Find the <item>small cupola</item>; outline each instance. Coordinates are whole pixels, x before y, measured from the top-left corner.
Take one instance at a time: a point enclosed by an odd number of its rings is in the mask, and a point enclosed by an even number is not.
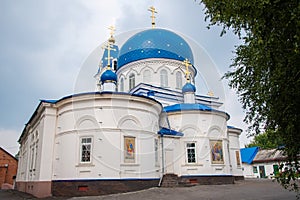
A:
[[[185,59],[184,62],[183,62],[186,68],[185,72],[186,84],[182,87],[182,91],[184,98],[184,103],[195,103],[195,95],[196,89],[195,85],[192,84],[190,80],[190,76],[189,67],[191,64],[188,60],[189,59]]]
[[[186,83],[182,88],[182,93],[195,93],[196,92],[196,88],[193,84],[189,83]]]
[[[109,29],[111,30],[111,35],[107,42],[104,46],[105,52],[107,52],[107,56],[105,59],[107,60],[105,68],[106,68],[104,72],[101,74],[100,78],[100,82],[102,85],[102,91],[107,91],[112,92],[116,91],[117,77],[116,73],[112,70],[111,65],[111,60],[115,59],[111,56],[111,51],[114,50],[113,47],[115,40],[113,36],[113,33],[114,27],[110,27]]]

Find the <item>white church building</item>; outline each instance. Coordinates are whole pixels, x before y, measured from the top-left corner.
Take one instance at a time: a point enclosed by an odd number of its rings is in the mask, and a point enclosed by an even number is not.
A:
[[[243,176],[241,165],[239,136],[243,130],[227,125],[230,115],[221,109],[222,103],[217,97],[196,94],[195,79],[197,71],[194,61],[195,56],[188,42],[178,34],[170,30],[153,27],[136,33],[125,41],[122,46],[118,46],[112,31],[111,36],[106,43],[103,55],[99,55],[99,66],[95,66],[97,91],[78,93],[55,100],[41,100],[25,127],[19,139],[20,146],[18,171],[16,181],[16,189],[32,194],[38,197],[57,196],[78,196],[107,194],[132,191],[159,186],[182,186],[194,184],[225,184],[232,183]]]

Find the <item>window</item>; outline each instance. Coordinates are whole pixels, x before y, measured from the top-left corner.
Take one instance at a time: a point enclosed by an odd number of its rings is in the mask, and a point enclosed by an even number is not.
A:
[[[257,166],[253,166],[253,173],[258,173],[258,171]]]
[[[150,83],[151,81],[151,74],[150,70],[145,70],[143,74],[143,82],[146,83]]]
[[[85,162],[91,162],[91,156],[92,142],[92,138],[88,137],[86,138],[81,138],[81,162],[87,163]]]
[[[122,92],[124,92],[124,78],[121,78],[120,81],[120,87],[119,91]]]
[[[135,76],[132,72],[132,74],[130,74],[129,79],[129,90],[130,90],[135,87]]]
[[[279,166],[277,165],[273,165],[273,175],[277,175],[279,172]]]
[[[182,76],[181,72],[178,71],[176,74],[176,87],[177,89],[181,89],[182,87]]]
[[[186,143],[186,149],[187,163],[196,163],[196,145],[193,141],[192,143]]]
[[[167,87],[168,85],[168,75],[166,70],[164,69],[163,68],[160,72],[160,82],[162,87]]]
[[[115,71],[117,70],[117,60],[115,58],[112,63],[112,70]]]

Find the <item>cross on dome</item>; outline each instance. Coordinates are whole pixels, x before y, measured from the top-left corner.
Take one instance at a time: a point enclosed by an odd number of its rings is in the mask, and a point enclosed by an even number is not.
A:
[[[113,58],[112,56],[111,58],[110,51],[116,51],[116,49],[112,48],[115,41],[114,37],[113,36],[115,30],[116,30],[114,26],[110,26],[108,29],[110,30],[110,37],[108,41],[102,46],[102,48],[107,50],[107,57],[104,59],[108,60],[107,69],[110,69],[111,68],[110,64],[110,60],[114,59]]]
[[[186,68],[185,73],[186,80],[189,84],[190,80],[190,76],[191,72],[189,70],[189,66],[191,66],[191,64],[189,60],[187,59],[186,58],[183,62],[183,64],[184,64]]]
[[[154,6],[152,6],[147,10],[150,11],[152,13],[152,17],[151,15],[152,21],[152,28],[155,28],[155,18],[156,18],[154,14],[157,13],[157,12]]]
[[[109,26],[108,28],[110,31],[110,36],[113,37],[113,33],[114,34],[116,29],[115,28],[113,25]]]

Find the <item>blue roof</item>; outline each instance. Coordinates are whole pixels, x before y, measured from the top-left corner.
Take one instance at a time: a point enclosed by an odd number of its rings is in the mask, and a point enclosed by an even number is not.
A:
[[[40,100],[41,102],[54,104],[59,100]]]
[[[244,148],[240,149],[241,157],[243,163],[246,163],[251,164],[253,161],[257,153],[258,153],[259,147],[251,147],[249,148]]]
[[[243,130],[234,126],[232,126],[228,125],[227,128],[229,129],[233,129],[240,130],[242,133]]]
[[[183,136],[184,134],[180,132],[175,131],[167,128],[161,128],[158,132],[158,134],[163,135],[179,136]]]
[[[101,75],[100,79],[102,83],[106,82],[107,81],[112,81],[117,82],[117,77],[116,73],[109,69],[107,70]]]
[[[122,66],[131,62],[149,58],[164,58],[173,59],[181,61],[188,59],[193,66],[194,63],[193,54],[191,49],[187,42],[180,36],[173,32],[168,30],[162,29],[149,29],[140,32],[134,35],[126,41],[120,50],[119,55],[118,64],[118,68],[122,67]]]
[[[164,111],[167,112],[173,112],[187,110],[195,110],[208,111],[212,111],[213,109],[208,106],[201,104],[175,104],[173,105],[164,107]]]
[[[189,83],[187,83],[183,86],[182,91],[183,93],[192,92],[196,92],[196,88],[193,84]]]
[[[113,49],[115,50],[111,50],[110,53],[111,60],[110,61],[110,66],[112,66],[112,59],[117,59],[117,57],[118,59],[119,49],[117,45],[112,45],[112,49]],[[107,59],[108,55],[108,51],[106,48],[105,50],[102,57],[101,62],[103,67],[105,67],[108,65],[108,61]]]

